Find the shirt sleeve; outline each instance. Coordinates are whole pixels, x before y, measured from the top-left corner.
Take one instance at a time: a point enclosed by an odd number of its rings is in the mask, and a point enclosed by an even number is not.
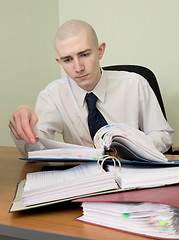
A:
[[[60,113],[56,106],[52,97],[46,90],[43,90],[39,95],[36,104],[35,111],[37,115],[38,119],[37,126],[36,124],[35,131],[38,137],[52,139],[54,138],[55,132],[57,132],[61,133],[62,131],[62,121],[60,117]],[[26,158],[29,151],[35,151],[44,149],[44,147],[39,141],[35,144],[30,144],[26,142],[23,140],[18,140],[11,134],[15,144],[19,151],[21,156],[25,158]]]
[[[172,146],[172,142],[174,131],[170,126],[166,120],[163,114],[155,94],[145,79],[142,79],[142,80],[139,85],[140,103],[139,121],[139,125],[140,129],[146,133],[146,134],[151,140],[156,147],[160,152],[164,153]]]
[[[62,133],[63,129],[63,122],[61,116],[61,112],[60,112],[62,108],[62,104],[60,104],[60,98],[57,99],[57,96],[56,99],[53,95],[53,93],[49,93],[45,88],[39,95],[36,103],[35,110],[36,113],[38,117],[38,121],[37,126],[39,134],[39,136],[43,138],[54,139],[55,132]],[[57,100],[58,102],[58,108],[57,105]]]

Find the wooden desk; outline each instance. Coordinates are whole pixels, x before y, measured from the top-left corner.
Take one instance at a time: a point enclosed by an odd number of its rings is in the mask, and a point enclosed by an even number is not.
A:
[[[18,159],[19,155],[17,149],[13,147],[0,147],[0,235],[3,235],[3,239],[45,239],[53,240],[58,239],[104,239],[111,240],[116,239],[129,240],[146,240],[152,239],[140,236],[96,226],[76,221],[73,220],[82,214],[82,210],[80,207],[79,203],[62,203],[32,210],[13,213],[8,213],[10,207],[14,196],[17,182],[25,178],[26,173],[34,171],[38,171],[42,170],[46,163],[28,163]],[[173,159],[179,159],[179,155],[169,157]],[[4,236],[10,236],[7,238]]]

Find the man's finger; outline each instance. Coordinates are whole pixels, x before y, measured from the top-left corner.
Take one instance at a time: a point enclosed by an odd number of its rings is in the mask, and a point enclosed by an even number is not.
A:
[[[21,126],[22,130],[23,131],[25,135],[28,140],[29,143],[36,143],[35,137],[33,131],[35,129],[31,129],[30,122],[30,120],[26,117],[23,116],[23,118],[21,122]]]
[[[15,130],[17,134],[20,138],[21,139],[25,140],[26,142],[31,143],[35,141],[33,134],[30,128],[29,119],[27,111],[23,111],[25,110],[23,109],[20,111],[14,112],[13,117],[14,120],[13,121],[11,117],[11,122],[15,122],[14,123]]]
[[[9,125],[9,126],[11,130],[11,131],[16,139],[23,140],[27,141],[25,142],[31,143],[27,137],[26,136],[22,129],[20,131],[18,126],[18,129],[17,126],[14,122],[14,124],[12,124],[12,120]]]
[[[22,106],[17,107],[10,118],[9,128],[10,128],[14,136],[18,139],[22,139],[29,143],[36,143],[36,138],[35,140],[36,135],[34,131],[35,124],[36,124],[38,120],[36,115],[32,107],[26,105],[22,105]]]
[[[19,135],[17,133],[11,121],[9,123],[9,127],[11,131],[16,139],[21,139]]]
[[[30,121],[30,127],[35,135],[36,136],[34,129],[36,124],[37,124],[38,120],[38,119],[35,113],[34,113],[31,118]]]

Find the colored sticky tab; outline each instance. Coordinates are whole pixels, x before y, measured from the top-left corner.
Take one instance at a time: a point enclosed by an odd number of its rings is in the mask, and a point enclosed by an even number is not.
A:
[[[106,125],[105,127],[110,127],[110,125]]]
[[[125,217],[131,216],[130,215],[130,213],[124,213],[120,216]]]
[[[82,155],[80,154],[78,154],[77,157],[82,157]]]
[[[152,224],[156,223],[154,222],[156,221],[152,221],[152,220],[147,223]]]
[[[156,225],[160,226],[163,226],[167,224],[167,221],[163,220],[165,221],[162,221]]]
[[[126,136],[128,135],[124,133],[121,135]]]
[[[93,158],[92,156],[92,159],[96,159],[95,155]]]

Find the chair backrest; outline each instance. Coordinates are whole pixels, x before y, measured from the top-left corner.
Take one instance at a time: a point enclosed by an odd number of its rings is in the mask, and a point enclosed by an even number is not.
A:
[[[113,65],[111,66],[107,66],[103,67],[102,66],[103,70],[117,71],[123,71],[134,72],[141,75],[142,76],[149,82],[149,84],[153,90],[157,98],[164,116],[167,121],[167,119],[166,114],[162,98],[158,83],[156,78],[153,72],[149,69],[145,67],[136,65]],[[173,152],[172,147],[165,153],[170,154]]]
[[[142,76],[149,82],[149,84],[153,90],[157,98],[164,116],[165,118],[166,119],[167,119],[163,102],[159,87],[157,80],[153,72],[149,69],[145,67],[136,65],[115,65],[111,66],[107,66],[103,67],[104,70],[117,71],[123,71],[134,72],[141,75]]]

